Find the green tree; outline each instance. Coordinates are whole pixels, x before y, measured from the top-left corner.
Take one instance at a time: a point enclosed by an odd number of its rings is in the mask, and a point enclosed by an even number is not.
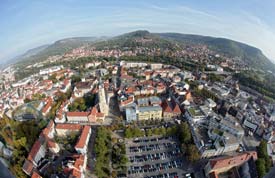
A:
[[[266,173],[265,160],[262,158],[258,158],[258,160],[256,162],[256,166],[259,178],[263,178]]]
[[[147,129],[147,136],[152,136],[153,134],[152,130],[151,129]]]
[[[188,145],[187,148],[187,157],[189,161],[194,162],[200,159],[200,155],[197,148],[194,144],[190,144],[192,145]]]
[[[188,122],[183,122],[179,127],[179,138],[182,143],[186,143],[187,144],[191,142],[192,141],[192,137],[191,132],[187,123]]]
[[[126,128],[125,133],[125,137],[128,138],[132,138],[133,136],[131,128]]]

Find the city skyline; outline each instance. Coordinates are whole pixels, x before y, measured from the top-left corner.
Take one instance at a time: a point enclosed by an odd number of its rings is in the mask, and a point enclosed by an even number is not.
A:
[[[271,1],[262,2],[258,0],[248,1],[234,1],[229,3],[225,1],[187,1],[183,2],[174,0],[169,2],[149,1],[128,2],[123,0],[114,2],[108,1],[83,1],[65,0],[56,2],[52,1],[27,1],[21,0],[14,3],[6,1],[1,2],[0,13],[3,19],[0,23],[1,27],[0,32],[0,38],[2,43],[0,45],[0,63],[26,52],[27,50],[65,38],[83,36],[113,36],[136,30],[148,30],[151,32],[173,32],[189,34],[195,34],[226,38],[249,44],[262,50],[264,54],[274,62],[275,60],[275,52],[272,47],[275,42],[275,22],[271,19],[274,19],[275,15],[274,9],[275,3]],[[265,13],[262,13],[263,9]]]

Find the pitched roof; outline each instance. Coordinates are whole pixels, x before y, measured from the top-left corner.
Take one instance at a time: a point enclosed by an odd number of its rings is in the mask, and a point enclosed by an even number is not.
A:
[[[22,169],[28,174],[30,175],[34,167],[33,163],[30,161],[26,159],[25,161]]]
[[[40,176],[36,171],[34,172],[33,173],[31,178],[42,178],[42,176]]]
[[[87,117],[89,114],[89,112],[68,112],[66,113],[68,117]]]
[[[53,102],[53,99],[50,97],[48,97],[46,101],[48,103],[43,107],[42,112],[45,113],[46,113],[51,106]]]
[[[54,141],[50,140],[48,140],[47,144],[49,148],[56,148],[57,146],[57,145]]]
[[[79,156],[75,161],[74,166],[74,170],[73,168],[72,173],[71,175],[75,178],[80,178],[81,176],[81,167],[83,167],[84,161],[84,155],[79,155]]]
[[[162,103],[161,107],[162,105],[163,111],[164,112],[170,112],[168,113],[172,112],[172,109],[169,105],[167,100],[166,100]]]
[[[88,139],[88,137],[91,127],[89,126],[84,126],[84,127],[81,134],[79,139],[76,145],[75,144],[75,148],[83,148],[85,144],[87,139]]]
[[[181,113],[181,110],[178,104],[176,103],[174,108],[173,111],[175,113]]]
[[[31,160],[29,161],[34,160],[35,157],[39,150],[41,146],[41,144],[39,140],[37,140],[32,147],[32,148],[28,156],[28,160]]]
[[[90,89],[92,85],[92,83],[90,82],[79,82],[76,84],[76,88],[79,89]]]
[[[77,124],[56,124],[56,129],[69,130],[79,130],[83,127],[81,125]]]
[[[230,166],[236,166],[241,164],[248,160],[249,160],[252,156],[255,161],[257,158],[257,153],[254,151],[250,151],[252,152],[246,152],[235,156],[231,156],[219,158],[213,159],[209,161],[212,169],[214,170]]]

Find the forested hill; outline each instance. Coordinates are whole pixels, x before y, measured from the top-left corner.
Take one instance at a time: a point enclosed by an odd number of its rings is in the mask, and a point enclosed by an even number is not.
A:
[[[82,37],[76,38],[69,38],[58,41],[52,44],[45,47],[45,49],[39,51],[39,52],[27,57],[21,59],[25,61],[41,61],[47,59],[47,57],[55,55],[61,55],[75,48],[85,45],[96,47],[98,49],[104,49],[112,47],[119,48],[132,48],[139,47],[152,48],[156,48],[174,51],[180,49],[184,46],[189,45],[197,45],[202,44],[208,46],[208,48],[217,53],[225,55],[232,58],[237,58],[243,61],[250,67],[265,70],[270,70],[275,72],[275,65],[258,49],[254,47],[242,43],[227,39],[221,38],[216,38],[207,36],[193,35],[174,33],[151,33],[145,30],[139,30],[111,38]]]
[[[262,51],[257,48],[250,46],[246,44],[227,39],[223,38],[217,38],[206,36],[195,35],[191,35],[175,33],[159,33],[155,34],[158,35],[162,38],[167,39],[174,40],[181,43],[188,44],[204,44],[208,46],[212,50],[222,54],[225,54],[231,57],[238,57],[242,60],[243,60],[252,67],[256,68],[260,68],[266,70],[270,70],[275,71],[275,64],[272,63],[262,52]]]
[[[63,54],[81,46],[86,45],[91,45],[91,44],[101,40],[106,39],[106,37],[75,37],[73,38],[68,38],[60,40],[57,41],[52,44],[48,45],[44,45],[27,51],[26,53],[8,61],[9,62],[6,63],[13,64],[17,62],[22,62],[29,61],[27,62],[34,61],[41,61],[45,60],[50,56],[59,55],[63,55]]]

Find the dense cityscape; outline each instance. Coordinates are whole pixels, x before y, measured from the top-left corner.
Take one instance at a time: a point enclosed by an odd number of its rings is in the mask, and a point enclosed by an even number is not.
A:
[[[263,177],[269,170],[275,160],[273,140],[275,113],[274,104],[258,92],[240,84],[235,75],[249,69],[234,61],[210,50],[205,46],[188,47],[189,51],[175,52],[169,54],[172,59],[169,63],[162,63],[144,61],[134,61],[137,54],[136,49],[130,51],[110,50],[86,50],[82,47],[60,56],[49,57],[45,62],[38,62],[31,65],[26,64],[24,69],[20,66],[13,65],[2,70],[0,109],[1,113],[1,151],[5,164],[9,165],[11,172],[18,177],[82,177],[207,177],[227,177],[233,175],[237,177]],[[201,59],[208,64],[202,69],[195,67],[191,70],[173,63],[187,55],[191,64],[202,63]],[[37,67],[40,71],[22,79],[16,79],[17,73]],[[145,48],[141,50],[144,56],[159,56],[161,49],[153,49]],[[152,42],[142,36],[134,39],[148,43]],[[56,60],[69,61],[69,64],[59,65]],[[79,61],[78,65],[72,65],[71,61]],[[52,64],[44,68],[43,64]]]
[[[114,1],[82,0],[18,0],[14,1],[2,0],[0,4],[0,89],[0,178],[275,178],[275,15],[275,1],[244,0],[240,1],[174,0],[140,0],[136,1],[118,0]]]

